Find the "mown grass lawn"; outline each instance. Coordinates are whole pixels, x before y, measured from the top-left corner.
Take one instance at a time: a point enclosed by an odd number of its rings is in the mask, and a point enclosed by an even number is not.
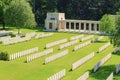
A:
[[[48,55],[32,61],[29,63],[24,63],[24,60],[25,62],[27,56],[22,57],[18,59],[10,61],[0,61],[0,80],[48,80],[46,79],[55,73],[63,69],[66,69],[66,76],[61,80],[75,80],[87,71],[91,72],[90,73],[90,80],[105,80],[109,75],[112,71],[115,71],[116,65],[120,63],[120,53],[114,54],[112,54],[112,58],[95,73],[92,72],[92,70],[95,64],[108,54],[113,51],[114,47],[112,45],[105,50],[99,54],[97,52],[98,48],[102,46],[107,42],[109,41],[109,39],[106,35],[100,42],[92,43],[90,45],[83,48],[79,50],[74,52],[72,51],[74,46],[78,44],[76,44],[67,48],[60,50],[58,50],[59,46],[59,45],[53,47],[54,51],[53,53]],[[33,39],[27,42],[24,42],[6,46],[3,46],[1,42],[0,45],[0,51],[6,51],[10,54],[16,53],[17,52],[35,47],[39,47],[39,52],[43,51],[45,47],[45,44],[48,43],[56,41],[62,39],[67,38],[69,42],[69,38],[73,36],[79,35],[81,34],[75,33],[69,33],[57,32],[53,32],[54,34],[53,36],[45,38],[39,39]],[[74,71],[71,71],[71,67],[73,63],[80,59],[94,51],[95,53],[95,54],[94,58],[93,58]],[[68,54],[65,56],[56,60],[45,65],[43,64],[46,57],[47,57],[62,51],[68,49],[69,49],[69,54]],[[40,30],[25,29],[21,29],[21,32],[25,34],[26,33],[30,32],[34,32],[41,33]],[[114,75],[114,80],[120,80],[120,74],[116,75]],[[18,29],[14,29],[13,30],[16,34],[17,30]],[[85,36],[89,36],[88,34],[84,34]],[[80,44],[84,42],[79,42],[79,45]],[[99,36],[97,35],[93,36],[95,37]],[[43,32],[46,33],[50,33],[48,32]]]

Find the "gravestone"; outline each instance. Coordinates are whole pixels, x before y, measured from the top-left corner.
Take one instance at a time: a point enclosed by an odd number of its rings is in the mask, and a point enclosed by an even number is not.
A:
[[[72,71],[79,67],[86,62],[94,57],[94,52],[93,52],[88,55],[79,60],[72,64]]]
[[[120,64],[118,64],[116,68],[115,74],[116,73],[117,75],[120,71]]]
[[[95,72],[104,64],[110,59],[112,55],[111,54],[110,52],[107,56],[106,56],[94,66],[93,72]]]
[[[89,76],[89,72],[86,72],[81,76],[76,80],[88,80]]]
[[[113,80],[113,71],[108,77],[106,80]]]
[[[113,53],[117,53],[120,49],[120,47],[116,47],[113,52]]]
[[[66,74],[66,70],[64,69],[62,70],[48,78],[47,80],[61,80]]]
[[[65,50],[52,56],[46,58],[44,62],[46,64],[59,58],[64,56],[68,54],[68,50]]]

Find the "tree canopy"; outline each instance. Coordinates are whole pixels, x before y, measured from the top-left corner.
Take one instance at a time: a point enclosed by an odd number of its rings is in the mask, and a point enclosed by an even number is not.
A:
[[[25,4],[26,4],[28,1],[30,5],[31,5],[33,13],[34,13],[35,17],[35,21],[36,21],[38,25],[43,24],[44,24],[44,21],[46,17],[46,14],[49,12],[61,12],[65,13],[65,17],[68,19],[73,19],[90,20],[100,20],[102,16],[106,14],[110,14],[115,15],[118,10],[119,10],[120,6],[120,0],[24,0]],[[8,5],[12,2],[10,1],[16,1],[14,0],[0,0],[0,22],[3,22],[4,20],[4,11],[7,5],[7,10],[10,5]],[[19,0],[15,0],[17,1],[16,4],[20,3],[19,2]]]
[[[6,25],[10,26],[14,26],[27,27],[32,27],[36,25],[35,18],[34,19],[34,14],[32,13],[32,9],[29,4],[30,3],[28,3],[24,0],[14,0],[9,4],[9,8],[8,6],[5,12],[4,17],[4,18]]]
[[[110,15],[106,14],[101,18],[100,23],[100,28],[101,32],[105,32],[110,33],[114,31],[115,29],[115,19],[114,15]]]
[[[115,19],[115,30],[112,34],[111,38],[111,42],[115,45],[113,46],[120,46],[120,11],[119,11],[116,16]]]
[[[5,15],[4,14],[7,6],[8,8],[9,4],[12,0],[0,0],[0,24],[3,24],[3,29],[5,29],[5,25],[4,18]]]
[[[89,20],[100,20],[103,15],[106,14],[110,14],[115,15],[118,10],[119,10],[120,6],[120,0],[27,0],[31,5],[33,8],[33,9],[37,23],[40,24],[44,24],[44,21],[46,17],[47,12],[61,12],[65,13],[65,15],[67,19],[74,19]]]

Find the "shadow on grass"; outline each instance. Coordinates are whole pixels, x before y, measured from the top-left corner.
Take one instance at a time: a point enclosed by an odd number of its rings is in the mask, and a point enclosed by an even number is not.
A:
[[[97,80],[106,80],[109,75],[113,72],[115,71],[116,67],[115,65],[110,65],[106,66],[101,66],[101,68],[98,68],[100,69],[96,72],[93,72],[93,70],[88,71],[90,72],[90,77],[91,77]]]
[[[107,43],[109,41],[96,41],[98,42],[93,42],[96,43]]]
[[[35,30],[37,32],[41,32],[43,29],[43,27],[35,27],[31,28],[25,27],[27,28],[23,27],[20,29],[26,29]],[[16,27],[16,29],[17,29],[17,28]]]
[[[72,69],[69,69],[69,72],[72,72]]]
[[[6,32],[7,31],[15,29],[12,27],[5,27]],[[0,29],[0,30],[4,30],[1,26]]]
[[[119,51],[115,53],[111,53],[114,55],[116,55],[120,56],[120,51]]]
[[[114,80],[120,80],[120,73],[115,75],[114,76]]]
[[[36,32],[41,32],[43,29],[43,27],[37,27],[39,26],[33,28],[23,27],[19,28],[21,29],[25,29],[36,30]],[[6,32],[7,31],[11,30],[18,29],[18,27],[5,27]],[[2,26],[1,28],[0,26],[0,30],[3,30]]]

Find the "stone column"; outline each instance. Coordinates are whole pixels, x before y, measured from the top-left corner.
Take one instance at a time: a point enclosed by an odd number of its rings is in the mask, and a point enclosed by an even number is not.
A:
[[[89,33],[91,33],[91,27],[92,29],[91,25],[93,24],[89,23]]]
[[[76,32],[76,22],[74,22],[74,32]]]
[[[97,31],[97,23],[94,23],[94,33],[98,32]]]
[[[79,32],[81,32],[81,23],[79,23]]]
[[[84,33],[86,33],[86,23],[84,21]]]
[[[58,31],[60,31],[61,24],[61,20],[58,25]]]
[[[71,29],[71,22],[69,22],[69,33]]]

